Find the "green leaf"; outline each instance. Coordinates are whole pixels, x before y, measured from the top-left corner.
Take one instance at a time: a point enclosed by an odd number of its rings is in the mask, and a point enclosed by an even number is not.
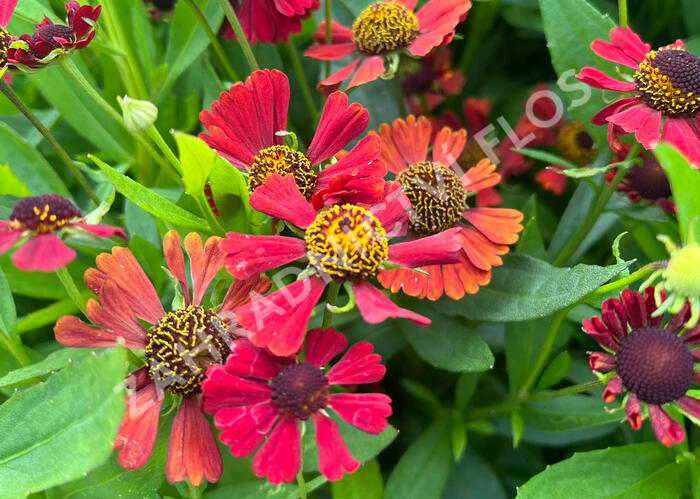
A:
[[[506,321],[522,321],[546,316],[579,300],[589,293],[608,281],[628,266],[630,262],[604,267],[591,265],[579,264],[571,268],[557,268],[527,255],[509,254],[503,258],[504,266],[494,268],[489,286],[481,288],[478,294],[456,301],[444,299],[436,303],[438,310],[446,314],[457,315],[472,319],[501,322]]]
[[[12,171],[9,165],[0,165],[0,195],[11,195],[23,197],[26,196],[31,196],[31,193],[25,185]]]
[[[227,229],[239,232],[248,232],[248,226],[255,214],[261,215],[251,209],[249,202],[249,193],[246,179],[241,172],[226,161],[217,157],[209,177],[213,198],[220,214],[220,219]]]
[[[9,283],[1,267],[0,270],[0,331],[5,337],[7,339],[13,338],[16,334],[16,330],[17,318],[15,305]]]
[[[296,485],[286,484],[275,485],[263,480],[259,480],[233,484],[217,488],[211,492],[206,491],[206,499],[229,499],[233,498],[238,499],[296,499],[299,497]]]
[[[377,460],[373,459],[353,473],[345,476],[340,480],[331,482],[332,499],[382,499],[383,495],[383,484],[380,467]]]
[[[548,259],[548,255],[544,245],[542,235],[539,226],[537,199],[534,193],[524,204],[521,209],[525,221],[523,230],[516,245],[515,249],[517,252],[526,254],[544,260]]]
[[[548,467],[519,488],[517,498],[522,499],[567,499],[596,497],[635,498],[645,497],[654,498],[675,498],[684,496],[688,478],[686,464],[676,463],[676,450],[663,447],[655,442],[639,444],[575,454],[570,458]]]
[[[429,326],[418,328],[412,323],[402,320],[399,327],[418,355],[432,365],[441,369],[457,372],[481,372],[493,368],[494,358],[488,346],[474,329],[470,328],[462,318],[433,313],[426,314],[431,317],[432,322]],[[431,306],[421,303],[416,306],[417,313],[422,313]]]
[[[700,172],[695,168],[691,166],[682,154],[669,144],[659,144],[654,151],[658,160],[665,170],[669,179],[673,195],[673,200],[676,206],[680,232],[682,241],[687,242],[688,231],[691,223],[696,217],[700,218],[700,182]],[[700,238],[700,232],[695,234]]]
[[[462,458],[467,446],[467,433],[465,424],[459,411],[453,410],[451,413],[451,438],[452,454],[454,462],[458,462]]]
[[[477,498],[500,499],[505,499],[509,497],[506,493],[498,477],[484,459],[470,451],[465,454],[460,462],[455,464],[452,468],[445,490],[443,497],[453,499],[473,499]]]
[[[90,157],[104,173],[119,192],[136,205],[147,212],[179,226],[207,231],[209,230],[206,221],[181,208],[153,191],[117,171],[96,157]]]
[[[536,386],[535,391],[540,391],[554,385],[563,379],[568,372],[571,366],[571,360],[570,355],[567,351],[563,351],[552,360],[542,374]]]
[[[197,137],[179,132],[174,132],[173,135],[178,148],[180,162],[183,172],[183,179],[185,186],[185,192],[192,196],[201,196],[207,179],[214,165],[215,159],[218,155],[205,143]]]
[[[600,167],[590,167],[570,169],[560,170],[554,170],[558,173],[568,177],[577,179],[584,178],[592,177],[600,173],[604,173],[613,168],[621,166],[618,164],[613,163]]]
[[[525,156],[550,164],[562,166],[566,169],[579,169],[579,165],[574,164],[563,158],[555,154],[543,150],[527,148],[511,148],[511,150]]]
[[[510,416],[510,420],[512,439],[513,448],[517,448],[522,437],[524,429],[524,422],[522,417],[519,411],[513,411]]]
[[[46,382],[17,393],[0,407],[0,431],[3,437],[0,443],[0,489],[6,497],[18,497],[75,479],[104,461],[112,453],[112,443],[120,422],[124,408],[123,380],[126,366],[125,351],[116,347],[91,356],[81,363],[74,363],[52,377]]]
[[[62,348],[48,355],[45,359],[30,366],[12,371],[1,378],[0,379],[0,389],[34,377],[43,375],[63,368],[73,362],[80,361],[89,355],[91,351],[84,349]]]
[[[18,295],[27,296],[36,299],[61,299],[66,297],[65,290],[58,279],[55,273],[29,272],[22,271],[13,266],[7,253],[0,261],[0,264],[10,285],[13,294]],[[77,275],[72,273],[74,279]]]
[[[57,319],[64,315],[73,314],[79,312],[77,307],[71,298],[67,298],[54,302],[43,308],[32,311],[31,313],[18,319],[17,326],[17,331],[20,335],[26,332],[31,331],[49,325],[53,325]],[[81,302],[86,302],[88,298],[92,296],[90,291],[84,291],[81,295]]]
[[[591,42],[596,39],[608,40],[608,31],[615,26],[613,21],[599,12],[585,0],[570,0],[563,2],[556,0],[539,0],[540,9],[544,25],[544,30],[554,69],[561,78],[564,74],[564,82],[560,86],[569,100],[581,99],[584,91],[590,91],[591,95],[584,103],[574,107],[570,107],[570,111],[594,139],[597,144],[605,144],[606,127],[593,126],[590,122],[593,116],[606,105],[601,90],[591,88],[576,81],[572,76],[585,66],[593,66],[614,75],[614,66],[593,54],[589,47]]]
[[[56,193],[68,198],[72,198],[70,193],[52,167],[40,153],[7,125],[0,122],[0,141],[3,145],[2,162],[8,165],[15,176],[32,194],[37,195],[51,193]],[[13,192],[12,195],[21,195]]]
[[[450,419],[442,418],[434,423],[414,442],[401,457],[388,479],[385,492],[385,499],[427,499],[440,497],[447,480],[452,463],[451,428]]]

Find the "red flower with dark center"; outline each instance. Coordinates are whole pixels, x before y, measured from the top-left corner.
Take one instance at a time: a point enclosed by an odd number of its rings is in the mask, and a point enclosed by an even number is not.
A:
[[[600,40],[592,41],[591,50],[602,58],[635,70],[632,81],[623,81],[612,78],[592,67],[583,68],[577,76],[578,79],[596,88],[626,93],[628,96],[617,100],[603,109],[593,118],[592,123],[599,125],[607,124],[610,130],[616,126],[626,133],[634,133],[636,140],[646,149],[650,149],[662,139],[678,148],[693,164],[700,165],[700,130],[698,120],[700,108],[700,59],[686,51],[683,42],[679,40],[672,44],[653,50],[628,28],[614,27],[610,32],[610,43]],[[613,142],[609,132],[612,147]]]
[[[251,43],[272,43],[287,42],[291,34],[298,33],[302,30],[301,20],[309,17],[313,11],[317,10],[320,5],[319,0],[230,0],[233,6],[246,38]],[[236,37],[229,22],[225,20],[218,34],[227,40]]]
[[[304,237],[264,236],[229,233],[220,246],[226,254],[226,268],[234,277],[241,279],[276,268],[299,259],[304,259],[309,266],[307,276],[237,310],[239,323],[255,346],[268,349],[275,355],[289,355],[299,351],[310,314],[329,282],[344,283],[354,295],[358,309],[366,322],[373,324],[392,318],[407,318],[420,325],[428,325],[430,320],[409,310],[398,307],[367,280],[377,276],[383,265],[388,263],[409,268],[460,262],[464,259],[461,250],[463,242],[459,227],[443,231],[422,239],[389,245],[389,238],[404,236],[408,224],[406,212],[409,202],[396,182],[387,182],[382,202],[366,207],[351,204],[335,205],[317,211],[301,194],[292,175],[273,174],[250,197],[251,206],[261,212],[288,222],[304,231]]]
[[[331,26],[332,33],[331,44],[325,45],[325,22],[321,22],[317,32],[312,36],[317,44],[306,50],[305,56],[321,60],[337,60],[351,55],[355,56],[354,60],[316,85],[326,94],[336,89],[355,72],[347,85],[347,89],[376,80],[386,71],[384,57],[393,55],[402,50],[408,51],[411,55],[419,57],[425,56],[435,47],[446,45],[451,41],[457,24],[465,19],[472,4],[470,0],[429,0],[419,9],[415,9],[418,0],[381,0],[364,9],[354,21],[352,29],[333,22]]]
[[[19,248],[12,256],[12,261],[17,268],[27,271],[51,272],[68,264],[76,258],[76,252],[67,246],[56,233],[60,231],[88,234],[106,238],[116,236],[126,239],[126,235],[121,228],[85,223],[80,210],[69,200],[57,194],[45,194],[45,195],[23,198],[18,201],[12,210],[9,221],[0,220],[0,254],[7,252],[19,242]]]
[[[665,298],[658,303],[654,296],[655,288],[647,287],[642,294],[625,289],[618,299],[609,299],[604,301],[601,308],[601,318],[595,317],[582,323],[583,330],[609,352],[589,352],[589,367],[597,373],[615,373],[608,381],[603,396],[605,403],[613,402],[618,394],[628,392],[625,402],[625,410],[630,426],[637,431],[641,428],[643,416],[642,403],[647,405],[649,418],[656,437],[665,447],[684,440],[683,428],[664,411],[663,405],[673,403],[690,416],[696,419],[700,418],[700,399],[691,398],[687,393],[693,383],[700,383],[700,373],[694,372],[694,364],[700,361],[700,350],[690,348],[700,343],[700,326],[687,327],[690,317],[690,306],[688,302],[663,325],[663,317],[654,314]]]
[[[460,94],[465,83],[466,79],[458,69],[452,68],[451,63],[452,52],[448,49],[433,51],[418,61],[420,65],[417,71],[407,74],[404,78],[402,84],[411,112],[418,115],[432,111],[450,95],[456,95]]]
[[[319,470],[328,480],[338,480],[346,473],[353,473],[361,465],[352,456],[345,445],[337,424],[327,413],[334,412],[345,422],[367,433],[378,434],[383,431],[392,412],[389,397],[378,393],[353,393],[331,392],[333,388],[375,383],[383,379],[385,368],[369,342],[361,342],[351,346],[339,361],[325,371],[324,366],[347,347],[345,336],[331,329],[315,329],[308,332],[305,348],[305,356],[277,357],[243,339],[234,341],[226,364],[211,367],[202,385],[204,410],[214,416],[215,426],[220,429],[219,440],[229,447],[233,457],[245,457],[255,453],[252,463],[253,472],[275,484],[293,481],[300,469],[301,447],[300,423],[311,419],[315,426]]]
[[[57,341],[64,346],[82,348],[108,347],[123,342],[127,348],[144,351],[147,363],[128,377],[125,383],[132,392],[126,399],[126,411],[113,446],[119,450],[119,464],[129,470],[141,468],[149,459],[156,437],[159,414],[165,393],[182,398],[172,426],[166,464],[166,477],[171,484],[186,479],[194,485],[199,485],[205,477],[208,482],[216,482],[222,473],[222,462],[209,424],[200,409],[198,400],[200,385],[206,371],[211,365],[223,362],[229,353],[233,337],[235,309],[249,301],[251,293],[265,293],[270,287],[270,282],[255,275],[246,281],[234,281],[217,309],[205,309],[201,303],[209,285],[223,265],[224,256],[218,248],[219,237],[209,238],[203,246],[199,234],[191,233],[185,237],[184,244],[190,263],[191,295],[179,234],[170,230],[163,239],[163,250],[169,272],[178,281],[184,302],[182,308],[165,313],[156,291],[129,249],[117,247],[96,257],[97,269],[89,269],[84,276],[85,284],[100,300],[89,299],[85,314],[95,326],[86,324],[74,316],[65,316],[59,319],[54,329]]]
[[[282,175],[291,174],[303,195],[317,206],[343,202],[372,204],[378,202],[383,194],[386,168],[379,159],[380,143],[378,137],[366,137],[359,141],[352,150],[335,163],[329,165],[317,172],[315,168],[335,155],[345,146],[363,132],[369,121],[369,112],[358,103],[348,104],[348,97],[343,92],[334,92],[326,101],[315,134],[305,154],[284,145],[284,137],[275,133],[286,130],[289,99],[289,82],[287,76],[276,70],[254,71],[244,83],[237,83],[227,92],[221,94],[220,99],[212,104],[212,110],[200,112],[200,120],[209,133],[200,133],[200,138],[237,168],[248,170],[248,185],[251,192],[260,187],[268,176],[275,173]]]
[[[656,159],[652,156],[641,152],[638,157],[643,163],[632,165],[615,190],[626,193],[631,202],[636,203],[643,201],[650,205],[655,204],[667,213],[676,214],[675,204],[669,200],[672,194],[670,185],[666,173]],[[618,168],[613,168],[606,173],[606,181],[610,182],[615,176]]]
[[[380,126],[379,135],[382,139],[382,157],[390,170],[397,174],[397,180],[410,203],[409,214],[410,241],[419,245],[423,237],[449,230],[457,230],[461,240],[462,261],[437,263],[420,268],[428,275],[418,273],[410,269],[386,269],[379,272],[378,280],[386,288],[396,292],[400,290],[411,296],[436,300],[444,293],[453,299],[459,299],[466,293],[472,294],[490,281],[492,267],[503,264],[500,256],[508,252],[508,245],[517,241],[522,214],[516,210],[476,206],[468,209],[466,196],[497,185],[502,179],[488,159],[484,159],[462,174],[457,162],[466,144],[466,131],[454,132],[445,126],[439,131],[432,142],[432,157],[428,159],[428,151],[431,144],[432,126],[428,118],[410,115],[406,120],[401,119]]]
[[[24,34],[13,42],[7,53],[8,61],[12,69],[19,69],[25,71],[40,68],[50,63],[56,58],[73,50],[85,48],[95,36],[96,30],[96,23],[101,11],[101,6],[93,7],[87,5],[81,6],[74,0],[65,4],[67,15],[67,25],[55,24],[46,17],[36,26],[36,30],[32,35]]]

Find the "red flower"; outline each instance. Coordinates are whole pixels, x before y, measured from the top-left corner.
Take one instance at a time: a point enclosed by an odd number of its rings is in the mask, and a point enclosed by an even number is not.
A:
[[[87,5],[81,6],[74,0],[65,4],[68,25],[55,24],[46,17],[36,26],[36,31],[31,35],[24,34],[20,36],[19,40],[14,40],[8,51],[8,61],[12,68],[25,71],[40,68],[50,63],[56,58],[75,49],[81,49],[87,46],[96,34],[96,23],[101,11],[101,6],[93,7]]]
[[[557,172],[565,169],[563,167],[556,165],[551,165],[538,171],[535,176],[535,180],[543,189],[548,190],[557,195],[561,195],[564,193],[568,180],[566,176]]]
[[[364,131],[369,121],[369,112],[357,103],[349,104],[345,93],[335,92],[326,101],[315,134],[305,154],[284,145],[284,137],[275,134],[286,129],[289,98],[289,82],[286,75],[276,70],[254,71],[244,83],[238,83],[220,95],[220,99],[212,104],[212,111],[201,111],[200,120],[209,133],[201,133],[199,137],[236,167],[249,170],[248,185],[251,192],[263,184],[268,175],[275,173],[282,175],[292,174],[301,192],[317,206],[341,202],[360,202],[370,204],[377,202],[383,194],[386,169],[379,159],[380,141],[375,136],[361,139],[352,150],[340,160],[317,173],[314,168],[333,156]]]
[[[229,447],[233,457],[246,457],[256,452],[252,462],[253,473],[275,484],[293,481],[300,469],[301,447],[300,423],[311,418],[314,424],[320,472],[329,480],[338,480],[346,473],[353,473],[360,465],[348,451],[335,421],[326,412],[332,410],[345,422],[367,433],[379,434],[387,427],[386,418],[391,415],[391,400],[387,395],[376,393],[329,393],[331,387],[374,383],[382,379],[386,368],[380,364],[381,359],[369,342],[360,342],[350,347],[340,360],[325,372],[322,368],[347,347],[345,336],[331,329],[315,329],[308,332],[304,357],[276,357],[244,340],[235,341],[225,365],[217,365],[210,368],[202,385],[204,411],[214,415],[215,426],[221,430],[219,440]]]
[[[664,299],[659,302],[654,298],[654,287],[647,287],[642,294],[624,289],[619,299],[609,299],[604,301],[601,308],[601,318],[595,317],[582,323],[583,330],[609,352],[589,352],[589,367],[597,373],[614,373],[607,383],[603,396],[605,403],[613,402],[618,394],[628,391],[625,403],[625,411],[630,426],[637,431],[641,428],[643,416],[642,403],[647,403],[649,419],[656,437],[663,445],[669,446],[684,439],[684,433],[681,425],[669,417],[662,406],[673,402],[694,419],[700,418],[700,400],[686,395],[692,383],[700,383],[700,373],[694,372],[694,364],[700,361],[697,351],[688,348],[700,343],[700,327],[687,328],[687,324],[690,317],[690,306],[688,302],[662,327],[663,315],[657,317],[655,312]]]
[[[319,0],[230,0],[233,6],[246,38],[251,44],[259,41],[263,43],[273,43],[286,42],[291,34],[298,33],[302,30],[301,20],[309,17],[311,13],[319,8]],[[218,34],[227,40],[233,39],[235,35],[229,22],[225,20]]]
[[[462,241],[458,229],[447,230],[424,239],[389,245],[389,238],[405,235],[407,200],[396,183],[387,183],[384,201],[366,208],[350,204],[334,205],[317,212],[299,191],[291,174],[284,177],[274,174],[250,196],[250,203],[256,210],[285,221],[305,231],[303,239],[279,236],[262,236],[228,233],[220,248],[227,254],[225,263],[228,271],[239,280],[286,264],[302,258],[306,260],[313,275],[305,277],[265,297],[239,309],[236,313],[241,327],[255,346],[268,348],[273,354],[285,356],[297,352],[301,346],[309,317],[329,281],[346,284],[346,289],[352,290],[359,310],[366,322],[374,324],[393,317],[410,319],[420,325],[428,325],[430,320],[413,312],[398,307],[367,280],[376,276],[383,264],[390,263],[411,268],[426,265],[460,262]]]
[[[392,125],[382,124],[378,131],[382,139],[382,157],[391,171],[397,174],[397,179],[409,201],[409,228],[413,244],[419,245],[435,234],[450,230],[458,231],[463,258],[459,262],[436,262],[421,269],[429,275],[422,275],[409,269],[393,269],[380,271],[378,280],[385,287],[397,293],[401,288],[407,295],[436,300],[444,293],[454,299],[477,292],[480,285],[490,282],[491,267],[502,265],[500,256],[508,252],[508,245],[517,241],[522,214],[516,210],[497,208],[477,207],[467,208],[467,195],[499,184],[501,176],[493,172],[497,168],[484,158],[462,175],[456,160],[462,154],[466,141],[466,131],[454,132],[445,126],[439,131],[432,142],[432,161],[427,157],[433,127],[427,118],[410,115],[406,120],[396,119]]]
[[[223,362],[230,350],[233,312],[248,300],[251,292],[263,293],[269,289],[269,282],[255,276],[246,281],[235,281],[216,310],[202,307],[202,300],[212,280],[223,265],[224,256],[218,249],[219,237],[209,238],[203,248],[199,234],[189,233],[183,241],[190,261],[191,296],[179,234],[173,230],[164,236],[163,249],[170,274],[178,281],[183,297],[183,307],[166,313],[154,288],[129,249],[117,247],[96,257],[97,269],[88,269],[84,275],[85,284],[100,300],[88,300],[86,315],[95,326],[86,324],[74,316],[65,316],[58,320],[54,329],[57,341],[65,346],[83,348],[109,347],[122,342],[127,348],[144,351],[147,363],[129,376],[126,381],[127,387],[133,391],[126,399],[127,408],[113,446],[119,450],[119,464],[129,470],[141,468],[149,459],[156,437],[159,414],[165,393],[183,397],[172,425],[166,465],[166,477],[171,484],[187,478],[192,485],[199,485],[204,477],[210,482],[218,481],[222,471],[222,462],[209,424],[199,408],[198,393],[207,368],[214,363]]]
[[[632,203],[645,202],[649,205],[655,204],[665,212],[675,214],[676,210],[675,204],[668,199],[672,194],[670,185],[665,171],[654,157],[641,152],[638,157],[642,163],[631,166],[615,190],[625,193]],[[606,181],[610,183],[617,173],[617,168],[613,168],[606,173]]]
[[[39,196],[26,197],[19,200],[12,210],[9,221],[0,220],[0,254],[7,252],[19,241],[21,246],[12,256],[13,265],[22,270],[31,271],[51,272],[70,263],[76,256],[75,251],[67,246],[55,233],[59,231],[90,233],[97,236],[106,238],[116,236],[126,239],[126,235],[121,228],[85,223],[80,210],[69,200],[57,194],[47,194]]]
[[[630,94],[614,102],[606,107],[593,118],[592,123],[599,125],[618,126],[627,133],[634,133],[637,141],[646,149],[652,148],[654,144],[661,140],[671,143],[695,164],[700,166],[700,132],[697,115],[700,110],[700,88],[696,79],[700,69],[700,59],[686,51],[681,39],[670,45],[653,50],[628,28],[614,27],[610,32],[610,43],[600,40],[592,41],[591,50],[600,57],[635,70],[634,81],[623,81],[612,78],[592,67],[583,68],[576,78],[594,87]]]
[[[422,57],[438,46],[446,45],[451,41],[457,24],[465,19],[468,11],[472,5],[470,0],[429,0],[419,10],[414,10],[418,0],[381,0],[364,9],[355,20],[352,29],[332,21],[332,37],[331,44],[325,46],[325,22],[320,22],[318,31],[313,36],[318,45],[312,46],[305,52],[305,56],[321,60],[335,60],[354,55],[356,59],[319,83],[317,87],[325,93],[335,90],[358,69],[347,85],[347,89],[376,80],[385,72],[384,56],[393,56],[399,51],[405,49],[413,56]]]
[[[447,95],[456,95],[460,94],[465,83],[466,79],[459,70],[451,68],[451,59],[452,55],[450,49],[434,50],[419,61],[419,69],[405,76],[402,85],[412,113],[417,115],[434,110],[438,105],[444,101]]]

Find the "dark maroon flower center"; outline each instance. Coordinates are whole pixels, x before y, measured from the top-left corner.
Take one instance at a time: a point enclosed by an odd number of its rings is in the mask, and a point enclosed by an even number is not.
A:
[[[201,382],[204,378],[207,368],[213,364],[223,362],[230,352],[230,338],[228,326],[213,312],[198,306],[191,305],[186,308],[167,313],[148,331],[144,353],[146,358],[150,376],[161,388],[175,394],[190,394],[199,392]]]
[[[673,48],[664,48],[648,53],[635,74],[636,89],[639,95],[649,106],[670,116],[684,115],[689,116],[695,116],[700,110],[700,59],[694,55],[684,50]]]
[[[671,195],[671,188],[667,177],[663,169],[655,159],[645,157],[642,165],[633,165],[628,172],[625,180],[627,184],[643,198],[654,201],[658,199],[667,198]]]
[[[306,420],[314,413],[326,406],[329,387],[328,380],[319,367],[306,362],[287,366],[270,382],[272,390],[271,398],[282,414],[290,415],[301,420]]]
[[[40,41],[50,44],[53,48],[57,48],[61,47],[61,43],[57,42],[54,38],[60,38],[69,41],[73,41],[75,37],[72,28],[61,24],[49,24],[44,26],[39,27],[32,36],[32,42],[37,43]]]
[[[158,9],[163,11],[167,11],[172,10],[177,0],[151,0],[151,3]]]
[[[616,358],[616,370],[626,388],[644,402],[655,404],[663,404],[676,400],[685,395],[690,387],[694,372],[693,358],[684,342],[677,336],[664,329],[657,327],[644,327],[631,332],[621,343]]]
[[[52,231],[62,227],[67,223],[82,216],[80,210],[69,200],[59,195],[53,194],[46,194],[40,196],[26,197],[18,201],[14,207],[10,216],[10,221],[13,228],[35,230],[43,233]]]
[[[584,130],[579,132],[576,138],[578,144],[580,148],[587,149],[592,149],[594,145],[594,142],[591,136]]]

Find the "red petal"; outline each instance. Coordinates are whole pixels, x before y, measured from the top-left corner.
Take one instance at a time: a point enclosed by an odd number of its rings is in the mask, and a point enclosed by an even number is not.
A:
[[[700,134],[696,125],[692,124],[687,118],[679,118],[667,117],[664,124],[662,136],[663,140],[673,145],[694,165],[700,166]]]
[[[208,238],[203,249],[201,237],[197,233],[193,232],[185,236],[184,245],[190,261],[190,271],[193,289],[192,304],[199,305],[205,293],[211,282],[224,265],[224,260],[225,254],[219,247],[220,237],[212,237]]]
[[[389,246],[388,261],[409,268],[413,268],[428,265],[451,263],[458,263],[462,261],[461,248],[462,248],[461,227],[456,227],[431,236],[395,244]]]
[[[363,341],[351,346],[345,354],[327,373],[328,382],[332,385],[368,384],[377,382],[381,380],[386,372],[386,368],[380,364],[381,360],[381,356],[373,352],[373,347],[370,342]]]
[[[185,273],[184,255],[181,248],[180,237],[177,231],[171,230],[165,234],[163,241],[163,251],[167,266],[171,274],[176,278],[179,283],[186,305],[191,303],[190,299],[187,279]]]
[[[615,337],[618,342],[620,342],[627,336],[627,317],[624,305],[619,300],[611,299],[603,301],[601,308],[601,317],[606,326],[608,331]]]
[[[126,410],[121,422],[113,447],[115,449],[121,448],[118,458],[119,464],[124,468],[130,470],[141,468],[148,460],[152,452],[157,432],[159,412],[162,401],[158,394],[154,383],[149,383],[145,387],[126,397]]]
[[[10,230],[8,222],[0,221],[0,254],[7,252],[11,248],[12,248],[17,240],[22,234],[22,230]]]
[[[639,104],[613,115],[608,118],[608,122],[612,123],[619,126],[628,133],[635,133],[635,137],[642,145],[646,149],[651,149],[660,140],[661,112],[655,110],[644,104]]]
[[[492,187],[498,184],[501,179],[501,174],[495,173],[496,165],[492,164],[490,160],[485,158],[479,161],[476,165],[472,167],[461,177],[461,181],[463,188],[467,191],[478,191]]]
[[[700,400],[692,397],[687,396],[683,396],[677,400],[677,403],[683,411],[691,416],[696,419],[700,419]]]
[[[337,162],[326,167],[318,174],[316,188],[321,189],[326,188],[330,185],[333,178],[342,175],[363,176],[375,176],[384,177],[386,173],[386,168],[383,162],[379,161],[374,161],[379,158],[381,151],[381,139],[376,135],[370,135],[360,140],[357,144],[348,154],[344,156]]]
[[[246,457],[252,454],[278,420],[278,409],[271,401],[254,405],[222,409],[215,414],[214,419],[216,427],[222,430],[219,434],[220,441],[229,448],[232,455],[237,458]]]
[[[22,270],[29,271],[52,272],[68,264],[75,259],[76,255],[75,251],[67,246],[54,233],[47,233],[45,234],[38,234],[29,238],[12,256],[12,261],[15,266]]]
[[[80,228],[95,235],[100,237],[107,238],[117,236],[127,241],[127,236],[122,228],[98,224],[73,223],[71,226]]]
[[[454,131],[447,127],[443,127],[436,135],[433,141],[433,161],[448,166],[459,168],[457,161],[463,150],[466,144],[466,131],[462,129]]]
[[[605,59],[634,69],[638,69],[641,60],[636,60],[618,46],[601,40],[595,40],[591,43],[590,47],[593,52],[600,57]]]
[[[300,459],[301,452],[299,424],[295,418],[285,417],[278,424],[253,459],[252,464],[253,473],[259,477],[264,477],[273,484],[284,482],[290,483],[294,480],[301,466]]]
[[[204,396],[203,405],[203,410],[210,415],[223,408],[256,404],[270,400],[271,389],[266,383],[229,374],[223,365],[216,364],[208,369],[207,374],[201,385]]]
[[[312,45],[304,52],[304,56],[325,61],[336,60],[351,55],[357,51],[357,47],[353,41],[327,45]]]
[[[603,392],[602,397],[605,403],[609,403],[613,402],[618,394],[622,392],[623,388],[622,380],[619,376],[615,376],[609,380]]]
[[[386,71],[382,56],[371,56],[366,58],[359,67],[351,80],[348,84],[346,89],[348,90],[354,87],[362,85],[376,80]]]
[[[589,365],[590,369],[597,372],[604,373],[609,372],[615,370],[616,364],[616,360],[615,356],[606,353],[600,352],[589,352]]]
[[[650,45],[643,42],[638,35],[629,28],[614,27],[610,30],[609,34],[611,42],[622,49],[626,53],[635,61],[638,63],[642,62],[646,55],[651,49]],[[636,69],[637,65],[632,67]]]
[[[640,101],[639,97],[631,97],[618,100],[607,106],[600,111],[592,118],[591,123],[600,126],[608,124],[608,118],[627,107]]]
[[[15,8],[17,0],[2,0],[0,3],[0,26],[6,27]]]
[[[201,484],[202,478],[206,477],[207,482],[214,483],[218,481],[222,473],[222,460],[208,421],[201,412],[196,396],[187,396],[182,399],[173,422],[169,444],[165,471],[168,482],[172,484],[187,479],[192,485],[197,486]]]
[[[118,344],[120,340],[124,340],[124,347],[132,349],[141,349],[145,347],[145,335],[137,334],[125,328],[117,331],[111,331],[86,324],[74,316],[63,316],[55,323],[54,332],[57,341],[64,346],[76,348],[92,348],[109,347]]]
[[[621,292],[620,297],[626,311],[629,324],[633,330],[646,326],[649,318],[649,314],[654,311],[647,311],[647,308],[639,292],[626,289]]]
[[[337,424],[329,418],[317,413],[312,416],[316,429],[316,442],[318,450],[318,457],[319,471],[329,480],[333,481],[341,479],[344,473],[351,473],[359,468],[360,463],[351,456],[340,434]]]
[[[595,88],[624,92],[634,92],[636,87],[634,83],[617,80],[608,76],[598,69],[591,67],[584,67],[576,76],[577,79]]]
[[[642,425],[642,420],[640,404],[638,399],[635,394],[631,393],[630,394],[625,404],[625,412],[629,423],[631,427],[635,430],[640,430]]]
[[[382,226],[385,230],[389,238],[398,237],[405,235],[408,227],[408,212],[410,208],[410,202],[403,192],[398,182],[386,182],[384,185],[384,192],[381,201],[371,206],[370,210],[379,220]]]
[[[365,432],[372,434],[379,434],[387,427],[387,419],[392,413],[390,397],[384,394],[368,393],[340,393],[331,395],[328,397],[328,405],[347,423]]]
[[[266,293],[271,288],[271,282],[267,278],[256,275],[248,279],[242,280],[234,280],[226,294],[217,312],[224,318],[230,313],[235,311],[239,307],[249,302],[254,298]],[[229,318],[234,319],[230,315]]]
[[[682,442],[685,437],[683,429],[680,424],[668,416],[668,415],[659,405],[649,404],[648,406],[649,416],[655,436],[662,445],[669,447],[675,443]]]
[[[321,367],[327,363],[341,352],[347,347],[347,340],[343,334],[334,330],[332,327],[325,330],[319,329],[310,330],[307,334],[305,346],[305,362]]]
[[[518,238],[517,234],[524,228],[519,223],[523,217],[522,213],[516,210],[503,208],[495,208],[477,207],[464,210],[463,217],[467,220],[481,233],[494,243],[507,245],[515,243]]]
[[[343,81],[350,77],[355,68],[362,59],[362,57],[358,57],[345,66],[317,84],[317,87],[325,96],[336,90]]]
[[[231,352],[226,361],[225,366],[226,371],[231,375],[268,381],[275,377],[284,367],[283,363],[278,362],[278,358],[274,358],[265,350],[257,348],[250,343],[247,339],[241,339],[233,342],[231,346]]]
[[[423,326],[429,325],[431,323],[430,319],[413,312],[399,307],[390,300],[370,283],[362,281],[357,281],[353,283],[353,290],[355,295],[357,306],[363,318],[367,323],[372,324],[379,323],[389,318],[405,318],[411,320],[417,324]]]
[[[275,173],[267,177],[262,185],[253,192],[250,197],[250,205],[256,210],[271,216],[290,222],[300,228],[305,228],[312,223],[317,214],[310,203],[306,200],[299,190],[292,175],[281,176]]]
[[[247,279],[257,275],[262,272],[276,268],[306,256],[306,249],[304,241],[298,238],[279,236],[259,236],[229,232],[220,244],[221,250],[226,254],[225,265],[228,272],[238,279]]]
[[[605,327],[598,317],[594,317],[590,320],[584,319],[582,322],[582,330],[590,336],[602,346],[613,351],[617,351],[619,345],[610,332]]]

